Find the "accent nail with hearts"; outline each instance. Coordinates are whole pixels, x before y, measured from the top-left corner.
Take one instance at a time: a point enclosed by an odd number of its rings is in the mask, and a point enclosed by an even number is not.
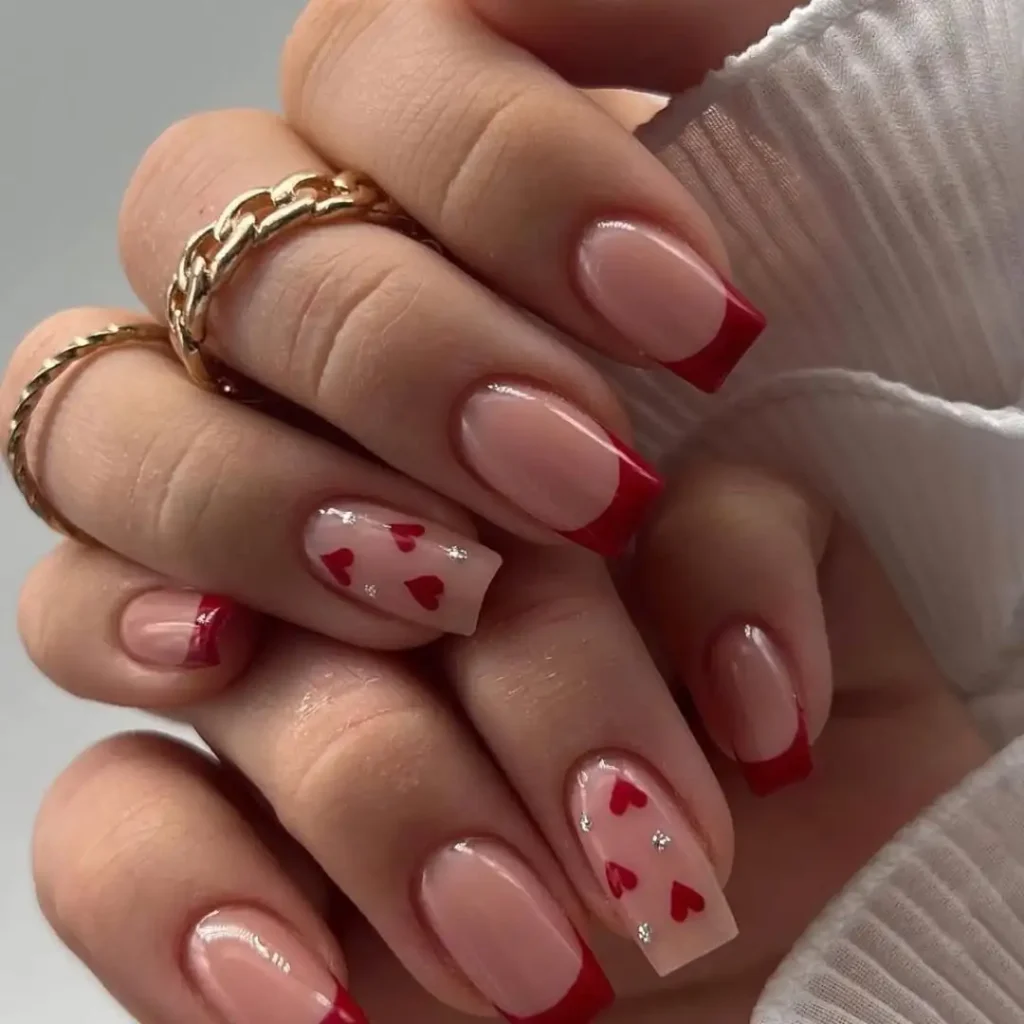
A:
[[[522,860],[505,847],[491,840],[468,840],[443,849],[429,860],[421,881],[420,896],[426,919],[452,960],[474,986],[513,1024],[587,1024],[614,1001],[614,992],[594,956],[552,896]]]
[[[361,500],[342,500],[325,504],[310,520],[305,531],[305,547],[315,573],[333,588],[384,613],[452,633],[471,635],[475,630],[484,597],[502,562],[499,554],[436,523]]]
[[[585,413],[557,395],[520,382],[492,382],[468,397],[461,418],[461,442],[465,460],[483,481],[533,518],[570,540],[608,557],[622,553],[663,488],[662,478],[635,453]]]
[[[680,808],[679,802],[651,771],[633,759],[619,754],[591,759],[575,775],[569,800],[571,817],[587,857],[629,933],[658,973],[664,976],[726,943],[737,935],[734,918],[701,841]]]

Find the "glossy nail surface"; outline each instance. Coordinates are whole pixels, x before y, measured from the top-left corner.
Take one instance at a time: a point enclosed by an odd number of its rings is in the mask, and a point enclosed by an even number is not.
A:
[[[618,554],[627,544],[664,484],[656,472],[591,418],[560,397],[521,383],[493,383],[472,394],[465,404],[461,420],[461,446],[468,464],[485,482],[532,517],[571,540],[604,555]]]
[[[713,640],[709,649],[708,668],[713,698],[721,703],[723,719],[727,722],[734,754],[752,790],[759,795],[767,795],[783,787],[807,778],[814,769],[805,718],[798,697],[794,681],[782,653],[764,629],[751,625],[729,626]]]
[[[457,634],[471,635],[476,627],[484,597],[502,562],[499,554],[438,524],[363,501],[342,499],[325,505],[310,519],[305,536],[306,550],[315,572],[334,588],[389,615]]]
[[[649,770],[630,758],[611,756],[596,759],[582,767],[575,777],[570,799],[570,812],[588,860],[628,930],[656,971],[663,976],[727,943],[737,935],[735,921],[707,855],[676,800]]]
[[[534,1024],[586,1024],[613,1001],[613,992],[598,964],[551,895],[520,859],[499,844],[484,840],[462,842],[438,852],[427,865],[422,879],[421,900],[428,922],[448,954],[473,985],[510,1021]]]
[[[121,642],[128,654],[139,662],[161,667],[203,668],[221,664],[223,642],[239,618],[240,608],[231,598],[188,591],[159,590],[145,593],[135,598],[125,607],[121,620]]]
[[[720,386],[765,328],[765,318],[687,244],[649,225],[607,219],[592,226],[585,235],[580,250],[579,268],[581,288],[597,312],[641,351],[703,391],[712,392]]]
[[[195,985],[214,1009],[230,1024],[367,1024],[365,1016],[323,963],[279,920],[255,908],[233,908],[213,912],[195,927],[187,951],[187,965]]]

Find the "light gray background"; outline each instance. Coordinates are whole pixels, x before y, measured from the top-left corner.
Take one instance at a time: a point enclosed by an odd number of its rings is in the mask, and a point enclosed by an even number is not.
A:
[[[304,0],[0,0],[0,349],[5,363],[18,338],[44,316],[68,306],[134,304],[117,262],[115,225],[120,195],[141,152],[169,123],[195,110],[228,106],[275,106],[277,51]],[[47,786],[76,754],[106,734],[151,723],[139,715],[85,705],[54,690],[22,655],[14,623],[19,582],[34,561],[53,544],[53,537],[28,511],[7,479],[0,488],[0,663],[3,672],[0,720],[0,1020],[7,1024],[119,1024],[129,1019],[51,935],[35,905],[28,863],[33,815]]]

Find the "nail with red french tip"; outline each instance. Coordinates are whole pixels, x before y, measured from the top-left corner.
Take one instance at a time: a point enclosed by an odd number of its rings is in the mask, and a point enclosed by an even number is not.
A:
[[[515,382],[492,382],[470,396],[462,410],[461,440],[464,457],[472,470],[487,484],[538,521],[572,541],[607,557],[622,553],[641,524],[650,507],[663,489],[663,480],[644,460],[590,417],[563,398],[531,385]]]
[[[785,656],[766,631],[757,625],[740,625],[729,626],[713,639],[709,648],[707,663],[712,698],[720,703],[723,719],[727,724],[732,750],[750,788],[756,795],[765,796],[805,779],[812,773],[813,763],[805,715]]]
[[[121,621],[121,640],[126,651],[140,663],[169,668],[202,668],[213,667],[221,663],[224,647],[234,626],[240,623],[240,606],[230,598],[218,595],[205,595],[190,591],[158,590],[148,592],[137,597],[125,607]]]
[[[702,391],[716,392],[765,328],[765,317],[686,243],[653,226],[620,220],[604,220],[592,225],[583,238],[579,259],[580,288],[596,312],[639,351],[658,362]]]
[[[613,990],[594,956],[554,899],[528,867],[509,850],[491,840],[464,841],[439,851],[428,863],[421,882],[420,899],[429,924],[455,964],[486,999],[512,1024],[588,1024],[615,1000]]]
[[[248,906],[214,911],[196,925],[186,951],[186,965],[196,987],[228,1024],[368,1024],[366,1016],[330,970],[281,922],[265,912]]]

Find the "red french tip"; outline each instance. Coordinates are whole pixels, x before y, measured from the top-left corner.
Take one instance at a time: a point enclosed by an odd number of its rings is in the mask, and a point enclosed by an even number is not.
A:
[[[321,1024],[369,1024],[368,1019],[346,990],[339,985],[334,1004]]]
[[[580,938],[582,964],[575,983],[557,1005],[547,1010],[529,1017],[516,1017],[502,1012],[502,1016],[512,1024],[588,1024],[615,1002],[614,990],[587,944]]]
[[[695,354],[682,360],[663,364],[671,371],[705,393],[712,393],[718,390],[765,329],[767,319],[728,282],[723,282],[727,296],[725,316],[717,334],[711,342]]]
[[[805,717],[802,710],[799,713],[799,721],[797,733],[791,746],[777,757],[762,762],[740,762],[741,769],[751,791],[758,796],[768,796],[783,788],[807,779],[813,773],[813,761]]]
[[[571,531],[560,532],[562,536],[605,557],[615,557],[623,552],[643,522],[651,506],[664,489],[665,483],[661,475],[639,456],[616,438],[608,435],[619,456],[619,484],[611,503],[599,517],[584,527]]]
[[[230,598],[217,595],[203,595],[199,606],[184,666],[191,668],[217,666],[221,661],[220,642],[225,629],[239,612],[239,605]]]

